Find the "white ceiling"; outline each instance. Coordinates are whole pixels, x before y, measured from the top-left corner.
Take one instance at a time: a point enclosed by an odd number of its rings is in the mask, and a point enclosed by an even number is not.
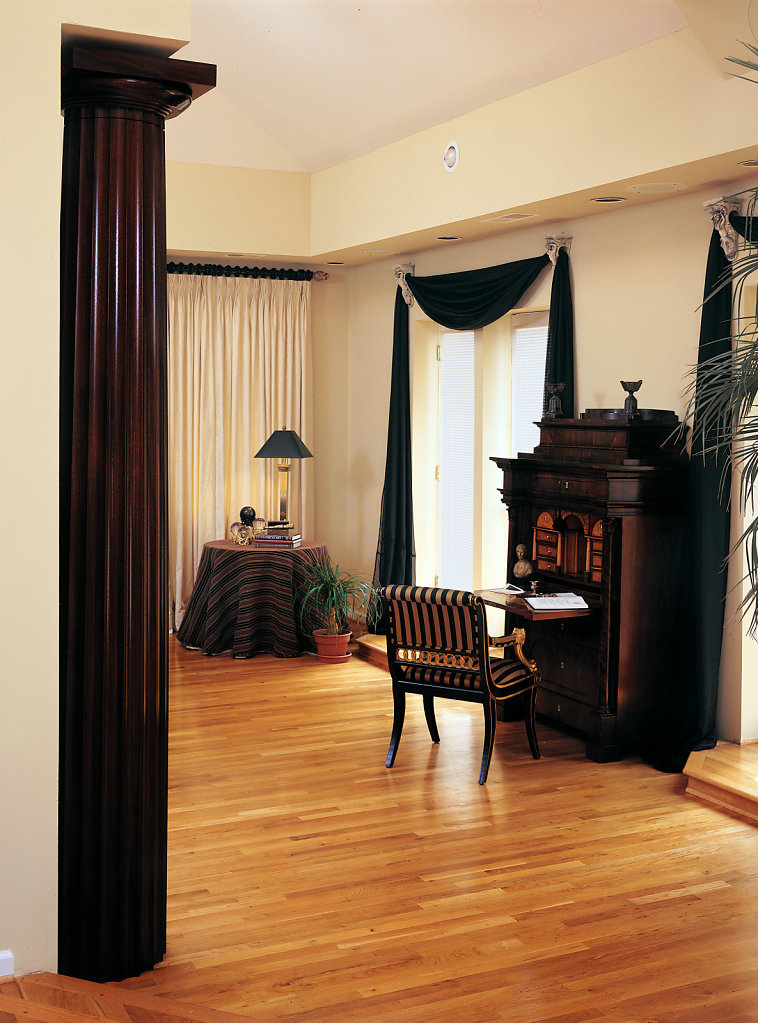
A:
[[[173,121],[167,136],[167,159],[276,170],[313,171],[344,161],[507,96],[684,28],[688,24],[674,0],[192,0],[192,41],[175,56],[218,65],[218,85],[187,116]],[[732,0],[707,0],[717,7]]]

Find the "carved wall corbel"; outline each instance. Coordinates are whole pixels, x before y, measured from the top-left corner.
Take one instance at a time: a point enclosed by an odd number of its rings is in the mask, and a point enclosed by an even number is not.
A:
[[[546,236],[545,241],[545,246],[546,252],[550,259],[551,263],[556,266],[558,254],[561,248],[565,248],[568,254],[570,251],[572,238],[565,236]]]
[[[723,197],[703,203],[706,212],[710,215],[714,228],[719,232],[722,248],[728,261],[733,261],[739,249],[740,237],[729,222],[729,214],[733,212],[740,214],[742,204],[740,199],[735,197]]]
[[[409,262],[404,264],[399,264],[394,266],[393,270],[401,290],[404,300],[408,306],[412,306],[414,301],[413,296],[407,284],[406,279],[406,275],[413,275],[415,267]]]

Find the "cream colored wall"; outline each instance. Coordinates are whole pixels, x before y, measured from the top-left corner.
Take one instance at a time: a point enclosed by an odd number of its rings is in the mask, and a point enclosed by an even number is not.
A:
[[[310,252],[310,176],[305,173],[264,171],[212,165],[169,162],[166,169],[167,187],[167,234],[169,250],[204,253],[256,253],[264,256],[273,255],[278,259],[303,258]]]
[[[687,29],[582,69],[310,176],[291,172],[271,172],[193,164],[168,165],[169,249],[193,252],[245,252],[304,259],[352,247],[364,247],[401,235],[485,216],[625,179],[654,174],[658,180],[672,180],[662,170],[753,147],[754,90],[718,72],[693,32]],[[453,137],[461,147],[461,162],[454,175],[444,172],[442,150]]]
[[[94,25],[125,32],[189,38],[189,4],[180,0],[116,0],[30,0],[4,6],[1,48],[4,215],[0,281],[3,320],[0,407],[3,509],[1,537],[3,587],[0,591],[0,693],[0,775],[3,781],[3,835],[0,841],[0,949],[12,950],[17,974],[57,967],[58,543],[58,455],[59,225],[62,121],[60,114],[60,44],[62,22]]]
[[[692,31],[684,30],[493,104],[312,176],[312,252],[317,253],[388,239],[401,234],[514,208],[622,179],[753,146],[755,93],[742,82],[720,75]],[[462,158],[455,174],[446,173],[441,162],[445,145],[453,138],[459,143]]]
[[[745,616],[740,606],[749,589],[746,582],[747,562],[744,549],[731,558],[728,568],[724,628],[724,642],[721,665],[717,711],[717,736],[733,742],[749,742],[758,740],[758,639],[749,635],[750,616]],[[733,473],[731,501],[731,536],[736,537],[742,535],[747,521],[751,520],[756,511],[748,508],[745,516],[740,501],[740,479],[738,473]]]
[[[758,741],[758,640],[748,635],[746,623],[743,622],[741,642],[742,655],[741,674],[742,683],[741,688],[742,720],[741,741],[746,742]]]
[[[643,406],[684,412],[685,371],[696,359],[705,264],[712,224],[701,206],[713,192],[664,199],[642,207],[605,209],[601,214],[554,227],[573,238],[571,257],[575,311],[577,408],[620,406],[625,395],[619,380],[643,378],[639,399]],[[334,541],[345,547],[352,568],[373,569],[384,467],[392,345],[395,280],[390,259],[348,271],[348,408],[346,462],[361,469],[355,478],[348,476],[342,523],[335,495],[329,499]],[[413,261],[418,275],[458,271],[533,256],[544,251],[544,232],[524,230],[478,243],[449,245],[418,253]],[[756,715],[742,706],[741,669],[754,652],[751,646],[744,655],[742,637],[727,636],[726,671],[722,678],[722,702],[744,721]],[[548,272],[524,298],[523,306],[540,306],[549,303],[550,276]],[[421,315],[415,306],[411,313],[411,327]]]
[[[2,46],[3,136],[14,143],[4,163],[5,209],[2,287],[4,371],[2,375],[3,591],[0,600],[3,713],[0,717],[0,768],[4,782],[4,838],[0,846],[0,947],[14,951],[17,972],[56,968],[57,702],[58,227],[60,178],[59,53],[62,22],[177,40],[190,38],[190,12],[188,0],[27,0],[4,10]],[[317,175],[309,182],[310,198],[301,177],[171,166],[169,170],[169,246],[194,251],[263,251],[283,257],[312,254],[469,217],[753,144],[753,93],[716,74],[688,30]],[[561,225],[573,235],[579,406],[618,403],[620,377],[643,376],[645,405],[681,410],[681,369],[694,358],[697,316],[709,226],[698,205],[703,196],[677,199]],[[316,528],[346,567],[373,569],[385,452],[395,282],[389,261],[338,274],[314,296]],[[497,239],[417,254],[417,273],[425,274],[485,265],[542,252],[544,232],[527,231]],[[440,152],[453,134],[462,146],[462,164],[454,176],[440,171]],[[545,303],[547,283],[534,288],[529,304]],[[522,132],[529,149],[514,150],[512,139]],[[210,195],[221,190],[230,192],[222,204]]]
[[[693,195],[630,209],[612,211],[559,226],[561,231],[574,236],[571,258],[574,287],[578,408],[619,406],[624,396],[619,380],[642,377],[645,382],[639,397],[647,407],[683,410],[683,371],[696,352],[698,319],[697,308],[701,300],[706,253],[711,226],[701,207],[702,196]],[[391,357],[395,281],[390,260],[348,271],[350,382],[349,460],[359,459],[368,469],[359,493],[350,483],[349,505],[356,508],[367,498],[376,522],[383,475]],[[418,253],[414,260],[417,275],[451,272],[538,255],[544,251],[544,231],[524,230],[477,243],[448,245]],[[359,536],[346,519],[351,555],[362,567],[373,561],[376,531],[362,528]],[[549,305],[550,277],[547,271],[524,298],[524,306]],[[422,315],[415,305],[411,313],[411,326]]]

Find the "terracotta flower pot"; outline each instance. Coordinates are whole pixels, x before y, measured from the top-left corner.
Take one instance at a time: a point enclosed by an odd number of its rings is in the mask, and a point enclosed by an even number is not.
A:
[[[329,663],[337,663],[347,661],[351,655],[347,650],[347,646],[352,634],[349,632],[337,635],[331,634],[326,630],[314,630],[313,634],[317,649],[317,656],[319,660]]]

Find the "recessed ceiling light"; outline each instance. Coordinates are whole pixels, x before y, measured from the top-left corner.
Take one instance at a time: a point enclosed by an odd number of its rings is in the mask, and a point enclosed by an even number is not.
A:
[[[457,142],[451,140],[446,147],[443,154],[443,165],[450,174],[457,169],[460,157],[459,147]]]
[[[661,194],[677,192],[685,190],[687,186],[683,184],[674,182],[644,182],[631,185],[627,187],[627,191],[637,194]]]
[[[436,240],[443,241],[448,241],[461,240],[461,236],[437,236]]]
[[[758,167],[758,159],[749,160],[739,161],[738,166],[741,166],[751,168]]]
[[[344,261],[327,261],[327,265],[344,265]]]
[[[626,201],[626,197],[618,196],[603,196],[592,198],[590,201],[597,203],[617,203],[621,202]]]

